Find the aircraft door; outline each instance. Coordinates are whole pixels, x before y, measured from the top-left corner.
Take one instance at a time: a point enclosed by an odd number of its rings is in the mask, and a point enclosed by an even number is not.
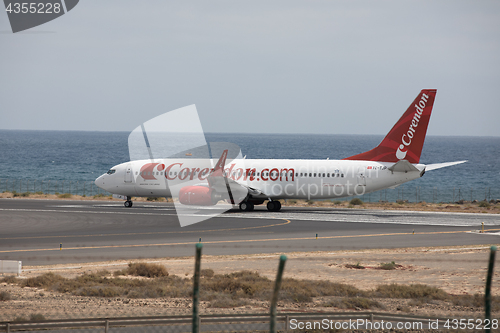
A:
[[[358,185],[362,186],[366,186],[366,182],[365,169],[364,167],[359,167],[358,171],[357,180]]]
[[[132,183],[133,179],[133,175],[132,166],[130,162],[129,164],[127,164],[125,171],[125,177],[124,182],[127,183]]]

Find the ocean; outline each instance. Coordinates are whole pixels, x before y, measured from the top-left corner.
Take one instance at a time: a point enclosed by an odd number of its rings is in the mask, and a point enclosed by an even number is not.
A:
[[[127,147],[129,132],[53,131],[0,130],[0,191],[13,190],[20,192],[32,192],[67,193],[92,195],[103,192],[94,186],[93,180],[115,165],[130,160]],[[361,196],[363,201],[396,200],[439,202],[453,202],[461,199],[468,200],[500,199],[500,137],[465,137],[427,136],[421,157],[421,163],[425,164],[463,160],[469,160],[464,164],[427,172],[424,177],[405,184],[393,190],[385,190]],[[256,134],[208,133],[205,138],[209,142],[230,142],[238,145],[246,158],[267,159],[341,159],[373,148],[383,139],[383,135],[325,135],[303,134]]]

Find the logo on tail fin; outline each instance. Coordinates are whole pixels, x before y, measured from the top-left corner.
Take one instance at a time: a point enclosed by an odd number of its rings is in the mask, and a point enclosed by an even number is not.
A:
[[[407,151],[403,151],[401,150],[405,148],[405,147],[402,143],[397,150],[396,153],[396,157],[401,160],[402,159],[404,159],[406,157]]]
[[[423,93],[421,99],[418,104],[414,105],[416,110],[410,124],[408,131],[402,135],[401,141],[402,143],[398,148],[396,152],[396,157],[400,160],[406,158],[407,150],[403,152],[404,147],[409,147],[411,143],[419,123],[420,118],[427,103],[429,96]]]

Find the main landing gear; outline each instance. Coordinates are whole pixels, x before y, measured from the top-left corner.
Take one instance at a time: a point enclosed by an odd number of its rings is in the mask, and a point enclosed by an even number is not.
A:
[[[127,196],[127,200],[124,202],[124,206],[128,208],[132,207],[133,204],[131,200],[131,197]]]
[[[253,211],[254,209],[254,204],[252,202],[248,201],[245,201],[240,203],[239,207],[241,211]]]
[[[281,207],[281,203],[278,201],[270,201],[267,203],[267,207],[268,211],[270,211],[275,212],[280,211]]]
[[[254,202],[248,201],[244,201],[239,204],[239,209],[242,211],[253,211],[255,206]],[[267,204],[267,209],[272,212],[276,212],[281,210],[281,203],[278,201],[269,201]],[[263,202],[260,202],[256,204],[260,204]]]

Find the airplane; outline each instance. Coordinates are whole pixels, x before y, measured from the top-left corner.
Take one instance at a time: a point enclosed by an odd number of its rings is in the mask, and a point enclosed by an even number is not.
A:
[[[130,161],[115,166],[95,180],[97,186],[124,200],[125,207],[132,207],[131,197],[174,197],[177,203],[187,206],[215,206],[221,200],[236,206],[242,211],[252,211],[256,205],[260,205],[267,201],[267,210],[275,212],[281,209],[280,199],[328,199],[359,195],[397,186],[423,176],[425,172],[466,162],[462,161],[432,164],[420,164],[420,157],[437,90],[433,89],[423,89],[377,147],[368,151],[339,160],[263,159],[236,158],[228,160],[228,149],[224,150],[216,163],[211,159],[191,158],[190,153],[182,158],[172,158]]]

